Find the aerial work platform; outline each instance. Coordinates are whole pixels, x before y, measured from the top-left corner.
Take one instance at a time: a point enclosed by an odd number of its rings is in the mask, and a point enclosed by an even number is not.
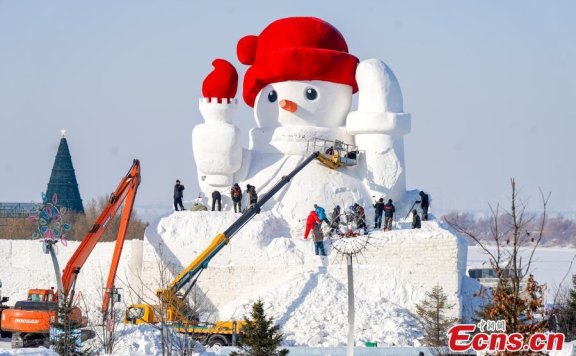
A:
[[[316,159],[326,166],[332,169],[336,169],[345,166],[353,166],[357,165],[357,161],[360,153],[356,145],[349,144],[339,140],[327,140],[319,138],[315,138],[308,142],[307,152],[320,152]]]

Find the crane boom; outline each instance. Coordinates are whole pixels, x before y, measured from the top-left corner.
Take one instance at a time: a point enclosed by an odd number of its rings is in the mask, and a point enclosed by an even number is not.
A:
[[[258,202],[249,208],[231,225],[222,233],[220,233],[215,237],[207,248],[199,255],[170,283],[166,289],[158,292],[159,296],[166,296],[163,299],[169,302],[174,302],[176,293],[193,278],[197,276],[202,270],[207,268],[209,262],[229,241],[239,230],[257,214],[260,212],[260,208],[280,190],[297,174],[320,154],[318,151],[313,153],[309,156],[287,175],[282,177],[270,190],[261,196]]]
[[[129,222],[129,218],[132,211],[135,197],[141,179],[140,174],[140,161],[135,159],[128,173],[120,182],[118,186],[111,196],[107,204],[87,235],[84,238],[68,262],[64,270],[62,279],[63,291],[66,294],[70,293],[74,285],[79,272],[88,258],[114,216],[124,201],[126,199],[126,205],[122,215],[120,226],[118,233],[113,257],[106,286],[108,288],[112,287]],[[104,293],[103,311],[106,311],[109,297],[108,293]]]

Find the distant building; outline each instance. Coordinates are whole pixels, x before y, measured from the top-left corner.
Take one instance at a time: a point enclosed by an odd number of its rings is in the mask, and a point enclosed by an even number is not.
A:
[[[0,229],[8,223],[8,219],[22,218],[26,218],[31,215],[35,214],[38,207],[38,203],[14,203],[8,202],[4,203],[0,202]]]
[[[0,202],[0,216],[10,218],[16,218],[27,217],[30,215],[35,213],[38,207],[39,203],[9,203],[11,202],[4,203]]]
[[[469,268],[468,273],[470,277],[475,279],[483,286],[489,288],[495,288],[498,284],[498,276],[493,268]],[[514,274],[512,268],[505,268],[503,271],[503,278],[511,278]],[[526,284],[522,276],[520,284],[522,287]]]
[[[83,205],[79,190],[71,157],[64,130],[62,130],[62,136],[55,159],[50,178],[45,195],[50,199],[56,192],[58,201],[57,205],[79,213],[84,213]]]

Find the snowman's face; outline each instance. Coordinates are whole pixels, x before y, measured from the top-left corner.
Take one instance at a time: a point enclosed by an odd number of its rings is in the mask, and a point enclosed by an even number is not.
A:
[[[352,97],[352,87],[344,84],[339,84],[323,81],[286,81],[268,85],[263,88],[256,97],[254,108],[255,117],[259,127],[296,126],[307,126],[338,127],[344,125],[346,116],[350,109]]]

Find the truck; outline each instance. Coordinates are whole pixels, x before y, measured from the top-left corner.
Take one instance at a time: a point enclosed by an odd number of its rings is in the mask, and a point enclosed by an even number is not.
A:
[[[320,152],[316,150],[287,175],[282,177],[270,190],[261,196],[259,201],[245,210],[239,218],[222,233],[216,235],[208,246],[177,276],[171,281],[167,287],[156,292],[160,305],[144,304],[138,304],[130,305],[126,311],[124,320],[124,324],[156,324],[162,321],[166,322],[170,327],[179,332],[190,334],[198,340],[211,346],[215,345],[226,346],[235,344],[237,338],[241,336],[244,323],[243,321],[217,321],[213,323],[200,322],[198,316],[189,306],[186,298],[203,270],[207,268],[210,261],[255,215],[260,213],[261,207],[288,183],[297,174],[312,161],[320,156]],[[185,292],[181,293],[185,286]]]
[[[50,254],[55,271],[58,290],[51,289],[29,289],[26,300],[16,302],[14,306],[2,311],[1,331],[12,333],[12,348],[35,347],[48,344],[51,324],[57,320],[58,305],[67,297],[70,301],[74,300],[76,281],[81,269],[117,212],[125,201],[121,216],[120,223],[107,281],[101,311],[106,318],[110,301],[110,290],[114,290],[114,282],[138,188],[141,180],[140,171],[140,164],[139,160],[134,160],[129,172],[121,180],[115,191],[111,194],[106,205],[90,230],[84,237],[65,267],[62,274],[54,250],[55,240],[44,240],[43,245],[46,254]],[[74,305],[69,315],[70,319],[75,321],[83,328],[87,326],[88,321],[79,308]],[[85,329],[81,333],[83,340],[94,335],[94,331]]]

